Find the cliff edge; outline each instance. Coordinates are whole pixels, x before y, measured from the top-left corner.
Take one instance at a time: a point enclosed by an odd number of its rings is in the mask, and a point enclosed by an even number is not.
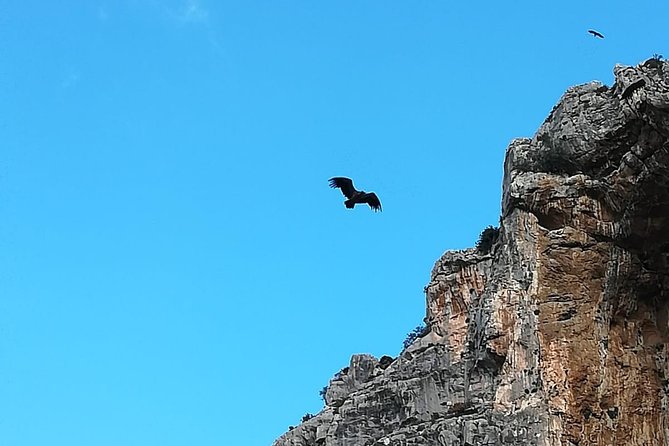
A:
[[[274,446],[437,445],[441,446],[516,445],[577,446],[590,445],[669,445],[669,366],[667,346],[669,332],[669,62],[653,58],[635,67],[616,66],[614,86],[591,83],[568,89],[533,138],[514,140],[507,149],[504,171],[501,225],[498,239],[488,254],[474,249],[445,253],[436,263],[426,290],[426,321],[429,331],[395,359],[358,355],[328,383],[325,409],[277,439]]]

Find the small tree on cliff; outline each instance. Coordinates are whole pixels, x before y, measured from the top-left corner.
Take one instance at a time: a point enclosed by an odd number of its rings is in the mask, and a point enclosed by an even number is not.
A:
[[[428,331],[427,327],[425,325],[421,324],[408,333],[403,343],[403,349],[407,348],[417,339],[426,335]]]
[[[488,226],[482,231],[476,244],[476,248],[480,253],[485,254],[489,253],[491,251],[492,247],[497,240],[499,236],[499,227]]]

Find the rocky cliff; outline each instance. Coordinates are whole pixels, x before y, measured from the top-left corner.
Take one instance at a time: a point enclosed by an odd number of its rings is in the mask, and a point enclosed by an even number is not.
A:
[[[489,253],[472,250],[445,253],[436,263],[426,290],[426,321],[429,331],[395,359],[355,355],[348,366],[331,380],[325,396],[327,406],[316,416],[276,439],[275,446],[439,445],[444,446],[487,445],[669,445],[669,351],[669,63],[651,59],[636,67],[615,66],[615,83],[611,88],[596,82],[574,87],[565,93],[533,138],[512,141],[507,151],[504,169],[502,214],[499,236]]]

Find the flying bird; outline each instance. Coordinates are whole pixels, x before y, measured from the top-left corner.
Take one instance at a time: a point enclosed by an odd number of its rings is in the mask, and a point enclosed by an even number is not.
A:
[[[364,203],[368,204],[374,212],[382,210],[380,200],[374,192],[359,191],[354,188],[352,179],[344,177],[335,177],[328,180],[331,188],[340,188],[343,194],[348,199],[344,201],[346,208],[350,209],[354,208],[355,204]]]
[[[602,34],[595,30],[590,29],[589,31],[588,29],[588,33],[592,34],[595,37],[599,38],[604,39],[604,36]]]

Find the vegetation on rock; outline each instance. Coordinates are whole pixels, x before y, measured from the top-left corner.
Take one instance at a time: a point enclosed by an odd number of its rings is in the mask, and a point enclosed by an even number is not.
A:
[[[425,325],[421,324],[415,328],[408,334],[403,342],[403,349],[407,348],[416,340],[426,335],[429,330]]]
[[[479,238],[476,244],[476,248],[480,253],[485,254],[489,253],[491,251],[492,247],[497,240],[499,236],[499,227],[488,226],[480,233]]]

